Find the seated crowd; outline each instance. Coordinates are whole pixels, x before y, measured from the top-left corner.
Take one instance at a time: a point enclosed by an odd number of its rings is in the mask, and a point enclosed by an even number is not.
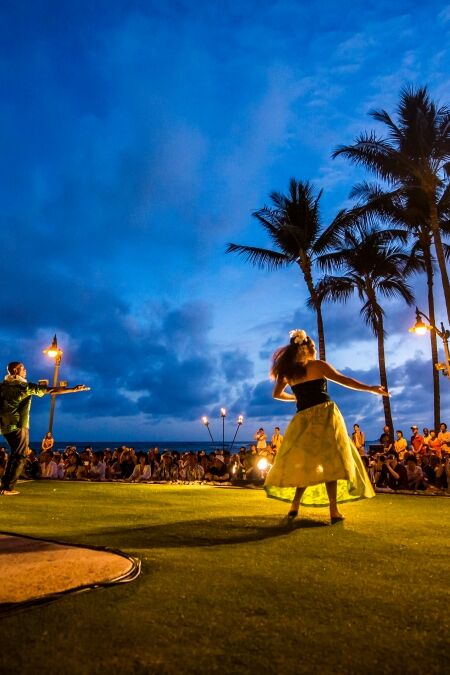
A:
[[[131,446],[97,451],[88,446],[79,452],[75,446],[67,446],[64,451],[45,450],[38,455],[32,450],[30,451],[21,477],[31,479],[52,479],[86,481],[164,482],[207,482],[216,484],[243,481],[258,483],[264,479],[266,470],[257,467],[263,456],[267,458],[266,465],[272,464],[274,455],[268,448],[264,455],[253,445],[248,449],[242,446],[237,454],[232,454],[228,451],[217,450],[208,454],[204,451],[192,452],[165,451],[161,453],[157,447],[144,452],[136,452]],[[3,472],[8,458],[5,448],[0,448],[0,476]]]
[[[255,435],[256,443],[247,448],[242,446],[236,455],[226,450],[216,450],[208,454],[204,451],[192,452],[165,451],[161,453],[158,448],[152,448],[145,452],[136,452],[131,446],[95,451],[91,446],[78,451],[75,446],[67,446],[64,451],[42,450],[39,455],[30,449],[22,476],[33,479],[39,478],[81,481],[121,481],[133,483],[142,482],[201,482],[215,484],[262,484],[273,462],[282,439],[277,426],[272,443],[267,443],[262,428]],[[366,455],[364,435],[356,424],[353,438],[376,491],[421,491],[450,493],[450,435],[446,424],[442,423],[438,432],[424,428],[421,435],[417,426],[412,426],[410,442],[405,438],[401,430],[396,431],[396,438],[385,426],[377,445],[370,446]],[[0,447],[0,477],[4,472],[8,458],[6,450]]]
[[[419,491],[435,493],[450,492],[450,434],[447,430],[447,425],[442,423],[438,432],[433,429],[424,428],[422,435],[416,425],[412,425],[410,441],[405,438],[401,430],[396,431],[395,439],[386,425],[380,438],[379,448],[373,445],[368,455],[362,455],[370,477],[377,491]]]

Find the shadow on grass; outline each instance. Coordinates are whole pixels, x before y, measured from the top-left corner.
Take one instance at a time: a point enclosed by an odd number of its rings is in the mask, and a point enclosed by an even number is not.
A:
[[[254,542],[276,537],[285,536],[296,530],[327,526],[327,522],[310,519],[298,519],[293,522],[288,522],[283,518],[252,517],[214,518],[206,520],[195,520],[125,528],[121,527],[104,529],[82,537],[84,542],[92,540],[98,543],[100,534],[103,542],[107,541],[107,546],[118,546],[124,548],[167,548],[220,546]]]

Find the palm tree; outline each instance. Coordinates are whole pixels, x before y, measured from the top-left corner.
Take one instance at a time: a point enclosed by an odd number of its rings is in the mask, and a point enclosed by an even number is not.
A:
[[[435,260],[432,253],[432,234],[428,225],[429,219],[427,208],[428,203],[421,190],[410,191],[405,195],[400,191],[396,193],[386,193],[379,185],[363,182],[354,187],[350,196],[358,199],[358,204],[351,210],[354,219],[362,218],[372,215],[378,215],[386,222],[390,223],[397,227],[403,227],[411,235],[412,243],[410,253],[410,262],[414,267],[422,261],[427,280],[428,315],[432,324],[436,326],[434,295],[433,291]],[[434,427],[438,429],[440,422],[440,392],[439,373],[435,366],[438,362],[438,355],[437,336],[435,331],[429,331],[432,357],[432,371],[434,406]],[[449,211],[444,192],[438,203],[438,212],[442,230],[444,235],[449,234]],[[444,251],[447,258],[449,247],[444,243]]]
[[[253,264],[271,270],[283,268],[295,264],[300,268],[310,295],[310,303],[316,314],[320,358],[325,359],[325,340],[320,298],[317,293],[312,273],[314,261],[321,250],[319,245],[321,230],[319,203],[323,191],[315,195],[313,187],[308,181],[303,182],[291,177],[288,196],[278,192],[271,193],[270,198],[273,206],[265,206],[252,214],[264,228],[274,245],[274,249],[261,248],[230,243],[225,252],[240,254]]]
[[[378,341],[378,359],[381,384],[388,390],[384,342],[385,338],[384,319],[385,314],[379,300],[380,295],[388,299],[400,296],[408,305],[412,305],[414,300],[410,289],[405,280],[405,275],[410,274],[414,271],[414,266],[406,267],[410,261],[409,257],[398,242],[406,242],[407,235],[401,230],[380,230],[375,226],[361,220],[352,227],[332,233],[335,250],[321,255],[318,259],[318,265],[326,272],[340,271],[340,276],[334,276],[327,273],[317,285],[317,292],[321,299],[337,302],[346,302],[355,292],[363,303],[361,314],[366,324],[370,326]],[[385,423],[393,430],[390,401],[388,397],[383,397]]]
[[[426,87],[417,88],[407,87],[401,90],[399,105],[397,109],[397,122],[394,122],[385,110],[371,112],[372,117],[387,127],[387,138],[380,137],[374,132],[360,134],[353,145],[337,147],[332,156],[344,155],[353,163],[364,166],[387,184],[384,194],[402,198],[407,202],[411,202],[411,195],[420,196],[419,201],[424,205],[425,223],[431,233],[435,249],[443,287],[448,318],[450,322],[450,285],[446,262],[445,248],[442,241],[441,230],[442,223],[439,213],[439,204],[448,211],[450,199],[450,108],[444,106],[438,107],[430,98]]]

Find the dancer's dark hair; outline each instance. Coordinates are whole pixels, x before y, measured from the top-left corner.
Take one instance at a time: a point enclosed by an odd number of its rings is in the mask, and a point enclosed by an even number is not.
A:
[[[302,342],[298,342],[298,338],[295,334],[290,340],[289,344],[276,350],[272,358],[272,366],[270,372],[271,379],[284,379],[289,382],[297,379],[301,379],[306,373],[306,363],[313,358],[315,351],[315,345],[312,339],[307,335]]]

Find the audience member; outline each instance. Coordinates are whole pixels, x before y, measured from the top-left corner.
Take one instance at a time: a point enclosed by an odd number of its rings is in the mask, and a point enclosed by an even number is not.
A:
[[[353,427],[352,440],[358,451],[361,456],[365,456],[365,435],[363,431],[361,431],[359,424],[354,424]]]
[[[405,439],[401,430],[397,430],[396,433],[397,438],[394,443],[394,449],[397,454],[399,460],[402,462],[407,451],[408,445],[407,440]]]
[[[424,441],[423,437],[419,433],[417,425],[410,426],[412,431],[411,442],[411,447],[412,451],[416,454],[420,454],[426,452],[426,449],[424,445]]]

